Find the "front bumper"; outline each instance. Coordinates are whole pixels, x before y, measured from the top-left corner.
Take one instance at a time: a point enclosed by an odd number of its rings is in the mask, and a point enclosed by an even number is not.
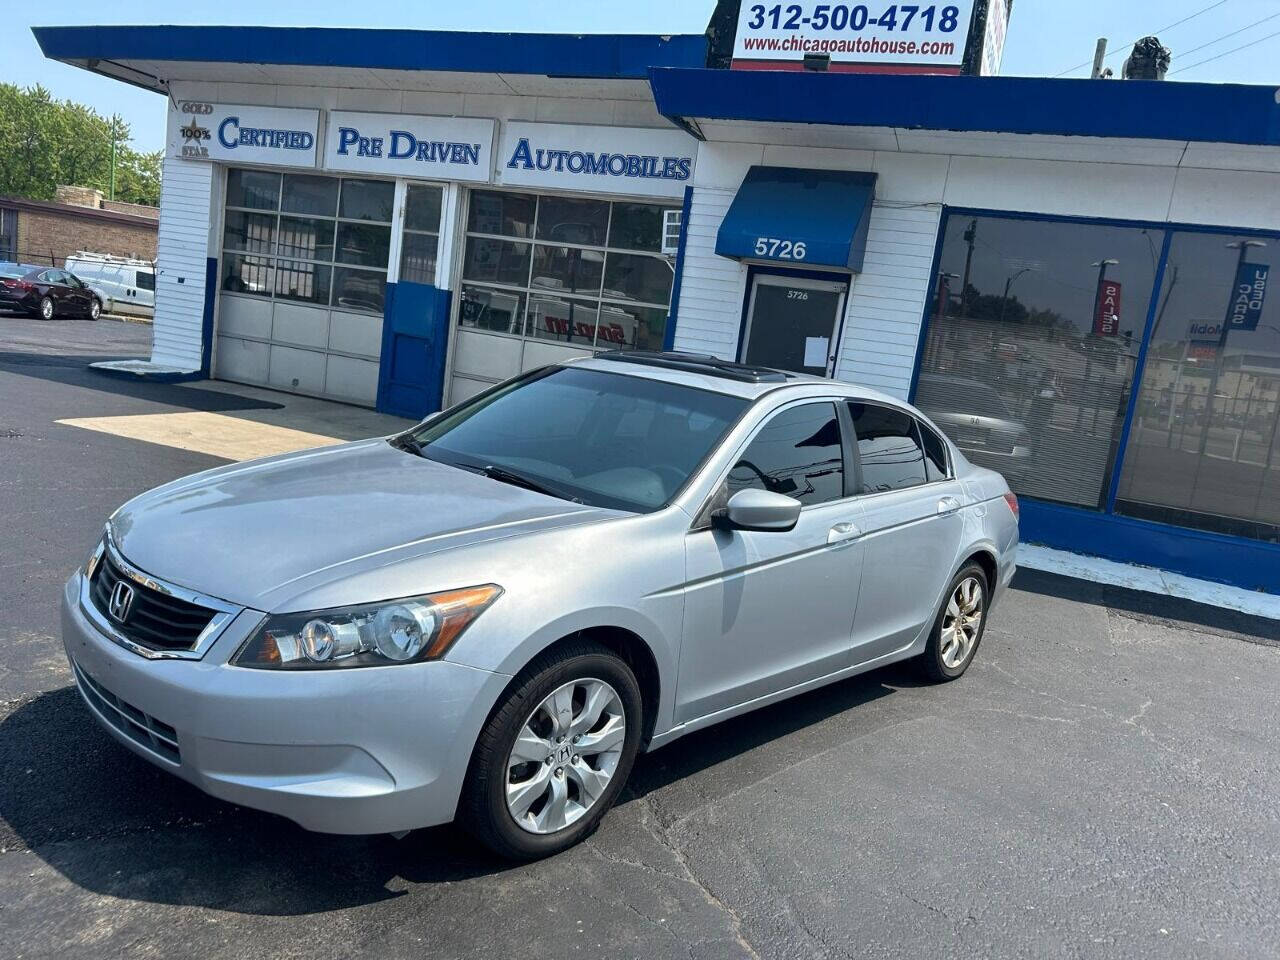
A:
[[[286,817],[313,831],[349,834],[395,832],[451,821],[476,737],[509,676],[444,661],[417,664],[294,673],[233,667],[227,661],[259,623],[262,614],[247,609],[229,622],[200,660],[146,659],[108,639],[81,609],[82,573],[78,572],[66,583],[61,607],[63,641],[83,700],[99,723],[125,747],[214,796]]]

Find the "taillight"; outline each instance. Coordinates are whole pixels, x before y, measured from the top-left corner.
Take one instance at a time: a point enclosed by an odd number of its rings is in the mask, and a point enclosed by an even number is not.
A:
[[[6,280],[1,281],[5,287],[12,289],[25,291],[32,289],[32,284],[24,280]]]
[[[1020,515],[1019,501],[1013,492],[1006,492],[1003,496],[1005,501],[1015,518],[1018,519]]]

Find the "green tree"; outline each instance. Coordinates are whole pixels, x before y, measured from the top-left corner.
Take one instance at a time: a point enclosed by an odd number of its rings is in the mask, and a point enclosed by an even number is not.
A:
[[[159,201],[161,152],[139,153],[128,146],[130,127],[119,115],[105,117],[89,107],[69,100],[56,100],[40,85],[24,88],[0,82],[0,142],[9,146],[0,152],[0,194],[50,201],[58,184],[93,187],[110,194],[112,142],[116,144],[116,200],[154,205]]]

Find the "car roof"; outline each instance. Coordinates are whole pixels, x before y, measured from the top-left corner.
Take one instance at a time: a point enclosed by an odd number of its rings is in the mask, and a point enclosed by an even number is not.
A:
[[[752,400],[771,393],[818,387],[837,395],[902,405],[902,400],[874,389],[827,378],[731,363],[710,356],[675,352],[630,351],[610,353],[564,361],[564,365],[667,382]]]

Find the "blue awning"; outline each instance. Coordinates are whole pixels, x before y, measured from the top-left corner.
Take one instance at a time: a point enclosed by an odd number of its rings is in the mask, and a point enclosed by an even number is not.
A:
[[[858,273],[862,267],[876,179],[876,173],[751,166],[718,231],[715,253],[725,257],[784,263],[795,266],[811,265],[846,268]]]

